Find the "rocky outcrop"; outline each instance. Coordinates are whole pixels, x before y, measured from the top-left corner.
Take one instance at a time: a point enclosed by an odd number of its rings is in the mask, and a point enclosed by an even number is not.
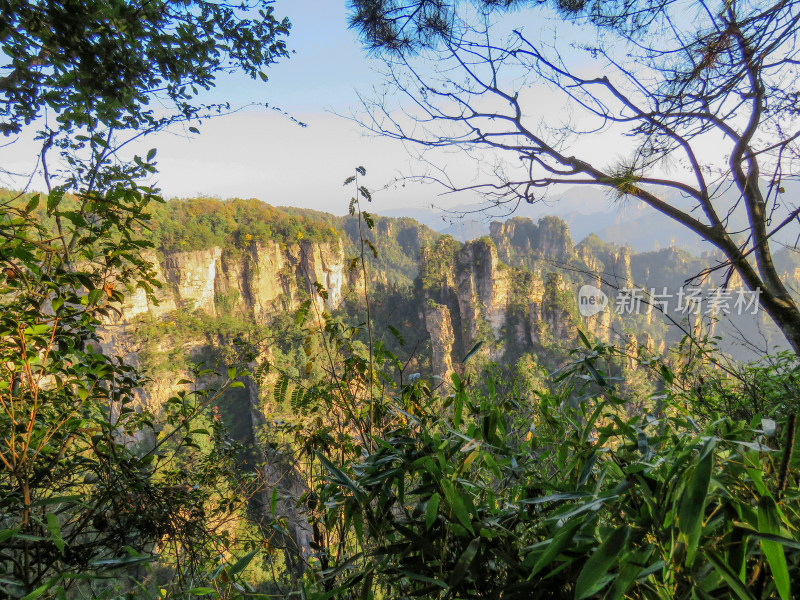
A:
[[[500,332],[506,323],[510,288],[510,271],[507,266],[499,262],[495,245],[491,240],[484,238],[464,245],[458,255],[456,276],[457,294],[463,332],[467,343],[472,343],[490,333],[495,338],[499,337]]]
[[[453,371],[452,354],[455,338],[449,309],[445,306],[429,301],[425,304],[424,312],[425,325],[431,339],[432,361],[432,372],[448,382]]]
[[[425,312],[426,327],[431,339],[433,372],[440,376],[447,376],[453,367],[453,352],[456,348],[467,352],[478,342],[483,342],[480,352],[490,360],[501,361],[508,359],[507,352],[511,343],[518,352],[552,341],[573,339],[577,333],[576,321],[567,305],[574,300],[560,277],[550,277],[546,285],[536,273],[520,267],[513,268],[501,261],[494,239],[483,238],[460,246],[441,244],[421,254],[421,268],[426,305]],[[532,222],[526,219],[510,225],[505,231],[516,239],[530,240]],[[571,242],[561,248],[572,253]],[[496,225],[493,232],[498,235],[500,231]],[[430,266],[425,261],[437,261]]]
[[[563,277],[559,273],[551,272],[547,277],[541,304],[540,320],[542,325],[533,329],[540,332],[544,331],[547,336],[535,335],[531,342],[543,344],[560,341],[573,340],[577,334],[577,323],[569,311],[570,302],[575,303],[574,299],[567,290]]]
[[[611,256],[610,265],[610,273],[609,275],[612,279],[614,284],[620,287],[631,287],[633,284],[633,279],[631,267],[631,252],[629,246],[622,246],[614,251]]]
[[[260,321],[276,310],[296,310],[304,296],[311,297],[319,309],[335,309],[341,304],[347,277],[342,241],[319,243],[303,241],[292,245],[276,242],[254,243],[245,249],[213,247],[205,250],[172,253],[160,257],[153,254],[149,258],[153,263],[156,275],[165,285],[155,293],[157,303],[150,300],[144,290],[138,289],[131,292],[123,308],[123,322],[144,313],[157,317],[175,310],[200,310],[213,316],[234,311],[243,312]]]
[[[497,246],[501,259],[508,264],[513,265],[524,262],[524,258],[532,256],[545,257],[551,260],[560,261],[565,261],[574,255],[573,243],[566,223],[561,219],[549,216],[540,218],[537,224],[527,218],[513,218],[503,222],[494,222],[490,224],[490,236]]]

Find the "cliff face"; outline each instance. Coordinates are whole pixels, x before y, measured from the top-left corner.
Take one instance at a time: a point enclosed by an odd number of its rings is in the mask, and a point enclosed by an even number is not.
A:
[[[467,343],[473,343],[483,334],[490,334],[496,338],[506,323],[510,289],[509,268],[499,262],[495,245],[489,240],[481,239],[464,245],[457,257],[456,281],[458,304],[463,332]]]
[[[582,273],[583,282],[604,290],[613,304],[614,287],[630,286],[644,268],[632,258],[628,248],[605,243],[593,236],[574,246],[565,222],[547,216],[537,223],[521,217],[491,224],[491,235],[462,245],[448,236],[433,238],[429,231],[408,220],[376,219],[376,227],[366,233],[379,250],[379,258],[367,266],[371,290],[377,285],[407,285],[416,277],[419,296],[408,296],[408,301],[420,303],[413,310],[430,339],[432,372],[448,379],[456,363],[479,341],[483,342],[480,354],[493,361],[508,362],[533,349],[547,353],[551,344],[574,344],[578,327],[607,341],[616,323],[612,308],[586,318],[577,314],[577,279],[562,267]],[[343,221],[344,237],[333,241],[253,241],[244,248],[216,246],[201,250],[153,255],[156,271],[165,284],[157,293],[158,304],[149,302],[141,289],[131,294],[125,308],[123,322],[143,313],[161,318],[175,310],[198,310],[212,316],[234,315],[266,324],[273,315],[295,311],[306,297],[315,303],[311,315],[338,308],[348,290],[362,295],[364,286],[362,269],[349,270],[346,256],[357,252],[359,230],[352,216]],[[676,265],[683,259],[677,254],[665,254],[663,260]],[[391,263],[395,271],[388,281],[383,262]]]
[[[452,354],[455,338],[451,320],[450,312],[447,306],[430,302],[425,304],[424,315],[426,328],[431,338],[432,364],[432,371],[448,382],[453,370]]]
[[[562,220],[555,217],[543,217],[536,223],[526,218],[513,218],[503,222],[493,222],[490,226],[490,236],[497,246],[501,260],[512,265],[518,262],[524,262],[524,258],[538,255],[547,257],[556,261],[566,261],[575,253],[567,224]]]
[[[213,248],[205,250],[172,253],[162,257],[151,256],[158,276],[165,284],[156,294],[158,304],[148,301],[145,292],[139,289],[129,295],[123,311],[123,321],[145,313],[158,317],[176,310],[200,310],[212,316],[231,311],[243,313],[260,321],[276,310],[294,310],[299,306],[303,292],[307,292],[320,309],[335,309],[341,304],[346,278],[343,245],[340,241],[328,243],[302,242],[290,245],[275,242],[251,244],[246,250]],[[327,299],[320,295],[315,284],[319,284],[327,293]]]
[[[426,327],[431,339],[433,372],[447,380],[454,362],[479,342],[484,342],[479,353],[493,361],[514,360],[519,353],[554,341],[569,341],[576,335],[577,322],[569,307],[569,302],[574,300],[560,279],[550,277],[546,283],[536,272],[520,267],[512,267],[502,261],[499,255],[503,252],[508,256],[520,256],[521,250],[530,251],[539,240],[545,239],[548,246],[554,245],[564,252],[572,253],[571,241],[538,236],[530,221],[521,221],[502,228],[500,224],[493,224],[493,233],[497,236],[506,233],[511,239],[503,241],[506,250],[500,251],[492,238],[483,238],[460,246],[453,241],[441,240],[433,247],[422,253],[420,263],[422,289],[426,303],[425,314]],[[523,244],[522,248],[515,247],[513,240]]]
[[[537,223],[523,217],[490,224],[490,236],[461,245],[447,237],[424,249],[420,256],[420,273],[423,299],[437,305],[437,312],[426,311],[426,324],[434,354],[433,370],[443,377],[452,364],[479,341],[484,342],[480,352],[488,359],[500,362],[515,361],[520,354],[532,351],[545,354],[558,347],[569,347],[577,343],[578,328],[605,341],[610,340],[621,323],[613,308],[617,289],[629,287],[641,276],[641,267],[633,261],[629,248],[603,242],[593,235],[575,246],[565,223],[557,218],[545,217]],[[589,316],[580,316],[578,309],[578,289],[588,283],[607,294],[609,304],[605,310]],[[449,329],[441,325],[447,320],[441,311],[446,307],[455,342],[450,341]],[[643,313],[641,320],[644,325],[651,325],[652,315]],[[449,362],[443,354],[451,347]]]

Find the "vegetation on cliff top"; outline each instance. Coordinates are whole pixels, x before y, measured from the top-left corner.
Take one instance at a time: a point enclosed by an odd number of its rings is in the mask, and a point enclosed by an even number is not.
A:
[[[339,232],[331,225],[321,220],[301,215],[292,214],[255,199],[244,200],[238,199],[223,200],[208,198],[173,199],[163,204],[156,204],[151,207],[152,214],[149,237],[160,251],[167,252],[201,250],[216,246],[223,248],[247,248],[253,243],[265,243],[273,241],[286,244],[307,240],[314,242],[333,242],[339,240]]]

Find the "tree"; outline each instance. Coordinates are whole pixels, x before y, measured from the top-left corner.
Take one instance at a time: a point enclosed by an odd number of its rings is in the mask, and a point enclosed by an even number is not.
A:
[[[736,272],[751,290],[759,290],[761,306],[779,327],[796,353],[800,351],[800,310],[772,262],[776,234],[796,225],[800,209],[781,198],[787,184],[798,179],[798,37],[800,2],[784,1],[769,3],[739,1],[685,2],[674,0],[556,0],[552,3],[481,0],[451,4],[427,0],[399,3],[389,0],[353,0],[351,21],[369,48],[384,55],[389,68],[388,89],[371,108],[365,125],[374,132],[430,148],[454,147],[500,154],[508,159],[491,180],[470,186],[444,181],[448,188],[480,190],[495,202],[536,202],[547,188],[561,184],[597,185],[621,197],[634,197],[709,241],[725,258],[706,270]],[[539,23],[556,23],[552,43],[519,28],[507,28],[501,11],[528,5],[538,6]],[[605,164],[587,157],[584,143],[597,138],[605,144],[633,145],[629,158]],[[537,90],[555,94],[563,120],[548,123],[537,102]],[[743,207],[748,225],[738,231],[731,217]]]
[[[241,384],[232,370],[226,378],[198,372],[198,390],[179,393],[155,416],[135,403],[143,378],[135,368],[103,351],[101,329],[119,309],[128,289],[139,287],[150,293],[158,283],[142,251],[152,245],[143,238],[150,203],[161,201],[155,188],[145,183],[155,172],[155,150],[126,160],[122,150],[130,141],[176,123],[196,121],[228,107],[204,102],[201,95],[224,73],[238,71],[266,79],[263,70],[285,54],[289,21],[275,18],[271,0],[237,3],[196,1],[26,2],[0,1],[0,43],[6,62],[0,68],[0,129],[6,136],[35,134],[42,145],[39,164],[48,190],[39,194],[20,192],[0,199],[0,360],[0,595],[6,597],[48,598],[85,585],[84,595],[100,598],[106,592],[91,586],[111,571],[153,561],[160,551],[171,556],[185,587],[197,582],[208,557],[221,552],[217,531],[248,496],[229,481],[237,451],[208,410],[221,389]],[[246,566],[246,560],[224,572],[227,583]],[[52,150],[60,155],[55,168],[47,156]]]

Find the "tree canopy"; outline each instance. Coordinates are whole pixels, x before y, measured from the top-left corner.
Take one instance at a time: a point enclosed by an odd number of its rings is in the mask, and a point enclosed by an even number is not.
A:
[[[157,0],[150,2],[68,0],[40,2],[4,0],[0,5],[0,44],[7,61],[0,66],[0,130],[7,135],[18,132],[46,111],[55,113],[59,128],[96,127],[98,123],[124,129],[150,128],[164,121],[164,106],[152,100],[167,100],[184,117],[194,116],[199,107],[193,102],[201,91],[211,89],[220,73],[239,69],[252,77],[266,78],[264,69],[287,53],[284,38],[290,28],[289,20],[276,18],[272,0],[249,0],[245,2]]]

